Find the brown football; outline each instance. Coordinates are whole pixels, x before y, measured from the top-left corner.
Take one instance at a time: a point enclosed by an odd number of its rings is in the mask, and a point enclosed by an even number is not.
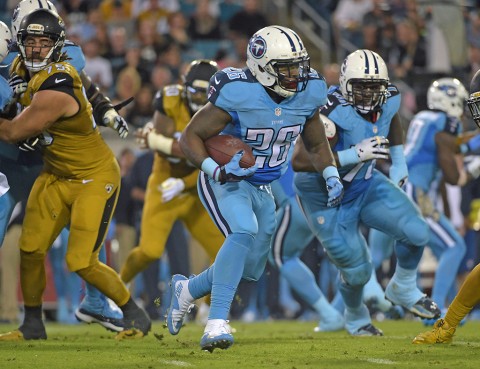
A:
[[[238,151],[243,150],[244,154],[240,162],[240,167],[245,168],[252,167],[255,163],[255,159],[251,147],[238,138],[230,135],[217,135],[209,138],[204,142],[207,152],[212,159],[220,165],[226,165]]]

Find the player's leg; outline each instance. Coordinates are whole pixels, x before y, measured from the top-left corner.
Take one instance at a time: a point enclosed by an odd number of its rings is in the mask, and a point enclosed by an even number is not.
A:
[[[359,198],[354,201],[342,205],[341,209],[329,208],[316,204],[317,200],[313,196],[305,197],[300,194],[302,208],[316,236],[320,239],[330,258],[340,271],[341,277],[340,290],[345,306],[345,327],[351,335],[360,336],[384,335],[381,331],[372,325],[369,312],[363,301],[363,286],[367,283],[372,271],[370,257],[366,242],[359,230],[358,217],[359,208],[363,199]]]
[[[118,196],[118,186],[115,185],[118,173],[112,169],[112,173],[106,171],[87,184],[77,183],[70,183],[71,198],[73,202],[70,229],[70,234],[66,259],[67,265],[70,270],[75,272],[88,283],[92,285],[117,304],[123,312],[124,330],[118,334],[118,338],[128,338],[132,336],[142,336],[147,335],[151,327],[151,322],[144,310],[140,309],[131,297],[128,290],[115,271],[105,264],[99,261],[98,256],[105,238]],[[105,183],[111,185],[105,187]],[[85,245],[93,245],[86,248]],[[85,217],[88,212],[89,217]]]
[[[291,197],[282,207],[278,209],[276,215],[277,221],[277,225],[273,239],[270,256],[270,262],[277,268],[293,290],[316,311],[320,318],[319,325],[314,329],[317,331],[334,331],[342,329],[344,326],[343,316],[334,308],[330,304],[322,292],[318,285],[315,277],[311,270],[301,261],[300,256],[305,249],[314,237],[302,212],[295,197]]]
[[[46,339],[47,337],[42,318],[42,298],[46,283],[46,275],[44,261],[48,250],[70,216],[69,210],[65,207],[58,193],[59,184],[52,175],[42,174],[38,178],[33,187],[26,206],[26,213],[23,224],[22,234],[20,240],[20,277],[22,292],[24,300],[24,320],[19,329],[0,336],[0,340],[15,340]]]
[[[432,298],[437,304],[443,315],[445,314],[446,310],[447,297],[449,292],[454,286],[458,272],[459,266],[462,261],[466,251],[466,246],[464,240],[456,230],[455,228],[444,214],[441,214],[438,221],[427,216],[426,221],[430,228],[430,238],[428,246],[432,249],[433,253],[437,256],[438,260],[432,291]],[[428,320],[424,320],[424,324],[429,325],[433,325],[434,321],[432,318]]]
[[[451,342],[456,329],[460,323],[480,301],[480,263],[470,272],[457,295],[449,307],[444,319],[440,319],[436,322],[432,331],[425,332],[418,335],[414,338],[413,343],[419,344],[447,343]]]
[[[95,287],[89,283],[85,283],[85,295],[81,303],[75,311],[75,316],[77,320],[86,323],[97,323],[103,326],[108,330],[119,332],[124,330],[123,317],[123,313],[117,306]],[[106,252],[104,244],[102,244],[99,254],[99,261],[106,264]]]
[[[178,214],[182,213],[183,207],[187,207],[192,200],[186,197],[184,204],[172,206],[172,203],[162,203],[161,194],[157,189],[161,182],[157,175],[154,172],[149,178],[147,186],[146,197],[142,213],[142,217],[139,246],[132,249],[121,269],[121,278],[125,283],[129,283],[136,275],[145,269],[152,262],[159,259],[164,253],[166,242],[174,223],[178,218]]]
[[[368,191],[364,207],[361,213],[361,219],[367,226],[380,230],[396,239],[395,250],[397,258],[397,263],[394,274],[385,291],[386,298],[395,304],[403,307],[419,317],[426,318],[432,318],[437,316],[441,313],[436,304],[417,287],[417,271],[424,247],[429,239],[429,231],[428,226],[417,208],[408,197],[406,193],[386,179],[382,174],[375,172],[372,180],[374,184],[369,187],[374,190]]]

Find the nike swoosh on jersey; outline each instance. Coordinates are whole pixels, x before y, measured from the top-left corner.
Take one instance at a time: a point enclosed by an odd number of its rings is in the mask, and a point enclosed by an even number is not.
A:
[[[61,79],[57,79],[56,77],[55,82],[55,83],[59,83],[66,80],[66,78]]]
[[[219,84],[220,82],[220,80],[217,80],[216,75],[214,78],[216,84]]]
[[[93,181],[93,179],[83,179],[82,182],[82,184],[86,184]]]

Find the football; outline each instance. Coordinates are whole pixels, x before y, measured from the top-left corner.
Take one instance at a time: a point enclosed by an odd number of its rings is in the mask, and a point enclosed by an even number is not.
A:
[[[251,147],[238,138],[230,135],[217,135],[209,138],[204,142],[207,152],[212,159],[220,165],[226,165],[238,151],[243,150],[244,154],[240,162],[240,166],[243,168],[247,168],[255,165],[255,159]]]

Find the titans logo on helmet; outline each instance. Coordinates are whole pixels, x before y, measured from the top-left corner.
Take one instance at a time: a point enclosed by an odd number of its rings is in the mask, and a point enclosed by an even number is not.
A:
[[[252,38],[249,44],[250,54],[256,58],[260,58],[264,56],[267,50],[267,46],[265,40],[260,36],[259,36]]]

